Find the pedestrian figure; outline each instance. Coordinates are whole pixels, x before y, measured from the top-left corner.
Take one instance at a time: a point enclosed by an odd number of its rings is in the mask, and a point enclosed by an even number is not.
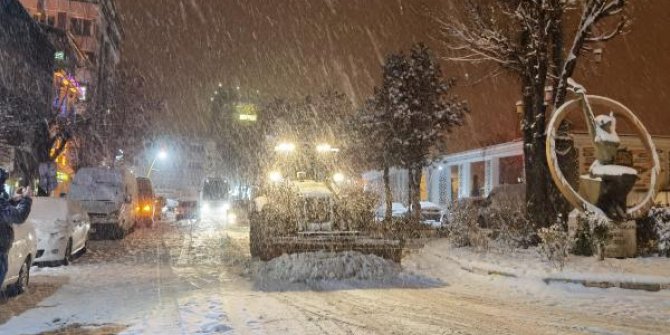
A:
[[[14,233],[12,224],[21,224],[26,220],[30,212],[32,203],[30,188],[20,188],[14,196],[10,198],[5,190],[4,185],[8,177],[8,173],[4,169],[0,168],[0,186],[3,186],[0,190],[0,285],[3,283],[8,270],[8,254],[14,239]]]

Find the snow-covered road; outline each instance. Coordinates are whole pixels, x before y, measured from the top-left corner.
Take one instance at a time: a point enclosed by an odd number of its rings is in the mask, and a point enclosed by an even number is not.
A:
[[[306,282],[295,278],[290,284],[261,281],[256,276],[266,265],[250,262],[247,247],[247,228],[238,226],[223,227],[211,222],[196,224],[180,222],[163,225],[155,230],[138,230],[122,241],[93,241],[85,255],[66,268],[34,269],[32,289],[28,294],[0,303],[0,334],[37,334],[61,329],[61,333],[92,334],[112,333],[131,334],[470,334],[666,334],[670,332],[670,296],[667,291],[653,293],[615,289],[584,288],[573,285],[546,285],[505,278],[477,275],[462,270],[442,255],[427,251],[415,252],[404,260],[404,268],[393,281],[387,278],[392,271],[383,271],[378,280],[321,280]]]

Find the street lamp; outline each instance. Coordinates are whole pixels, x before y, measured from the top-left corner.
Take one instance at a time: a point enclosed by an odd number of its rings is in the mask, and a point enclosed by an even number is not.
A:
[[[149,170],[147,174],[147,178],[150,178],[151,173],[153,170],[153,168],[157,160],[164,160],[166,159],[168,155],[166,151],[162,149],[161,149],[154,158],[150,166]]]

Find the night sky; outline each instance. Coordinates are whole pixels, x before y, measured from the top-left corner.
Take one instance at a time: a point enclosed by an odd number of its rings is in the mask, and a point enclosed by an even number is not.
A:
[[[330,88],[344,92],[356,103],[362,102],[379,82],[381,63],[387,53],[409,49],[414,42],[423,41],[439,56],[446,54],[433,17],[455,12],[453,5],[457,0],[163,0],[117,0],[126,36],[122,55],[125,60],[138,66],[149,81],[152,90],[167,100],[171,117],[163,118],[173,129],[197,131],[199,115],[209,107],[209,98],[220,82],[229,87],[240,86],[243,94],[259,90],[262,97],[293,97],[322,91]],[[608,43],[604,48],[604,61],[599,65],[588,59],[580,60],[577,78],[595,93],[610,96],[632,107],[655,134],[669,134],[670,113],[657,106],[667,106],[670,83],[670,40],[649,32],[665,30],[670,26],[668,15],[657,15],[670,9],[670,1],[632,1],[628,13],[634,24],[627,34]],[[457,132],[468,136],[451,136],[455,147],[465,148],[508,141],[518,136],[514,103],[519,99],[520,86],[508,75],[481,82],[477,81],[489,67],[481,64],[476,66],[443,62],[443,73],[456,78],[461,86],[455,91],[473,107],[466,124]]]
[[[280,1],[208,0],[161,1],[159,6],[156,0],[118,0],[126,36],[123,57],[139,66],[152,83],[155,90],[165,93],[171,109],[179,110],[178,114],[190,113],[206,107],[213,92],[219,82],[232,87],[240,85],[243,92],[254,92],[259,89],[262,96],[291,96],[317,92],[330,88],[344,92],[355,102],[361,102],[379,79],[381,62],[387,53],[408,48],[417,40],[434,46],[438,44],[431,37],[435,27],[426,16],[426,8],[442,8],[444,1],[434,0],[364,0],[342,1],[284,0]]]

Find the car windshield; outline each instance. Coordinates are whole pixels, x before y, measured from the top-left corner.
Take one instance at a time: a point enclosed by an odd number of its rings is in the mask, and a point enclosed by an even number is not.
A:
[[[206,180],[204,183],[202,192],[203,196],[203,200],[228,200],[229,196],[229,186],[227,182],[222,180]]]
[[[670,0],[0,0],[0,183],[0,291],[0,334],[50,335],[425,334],[635,334],[670,335]]]

